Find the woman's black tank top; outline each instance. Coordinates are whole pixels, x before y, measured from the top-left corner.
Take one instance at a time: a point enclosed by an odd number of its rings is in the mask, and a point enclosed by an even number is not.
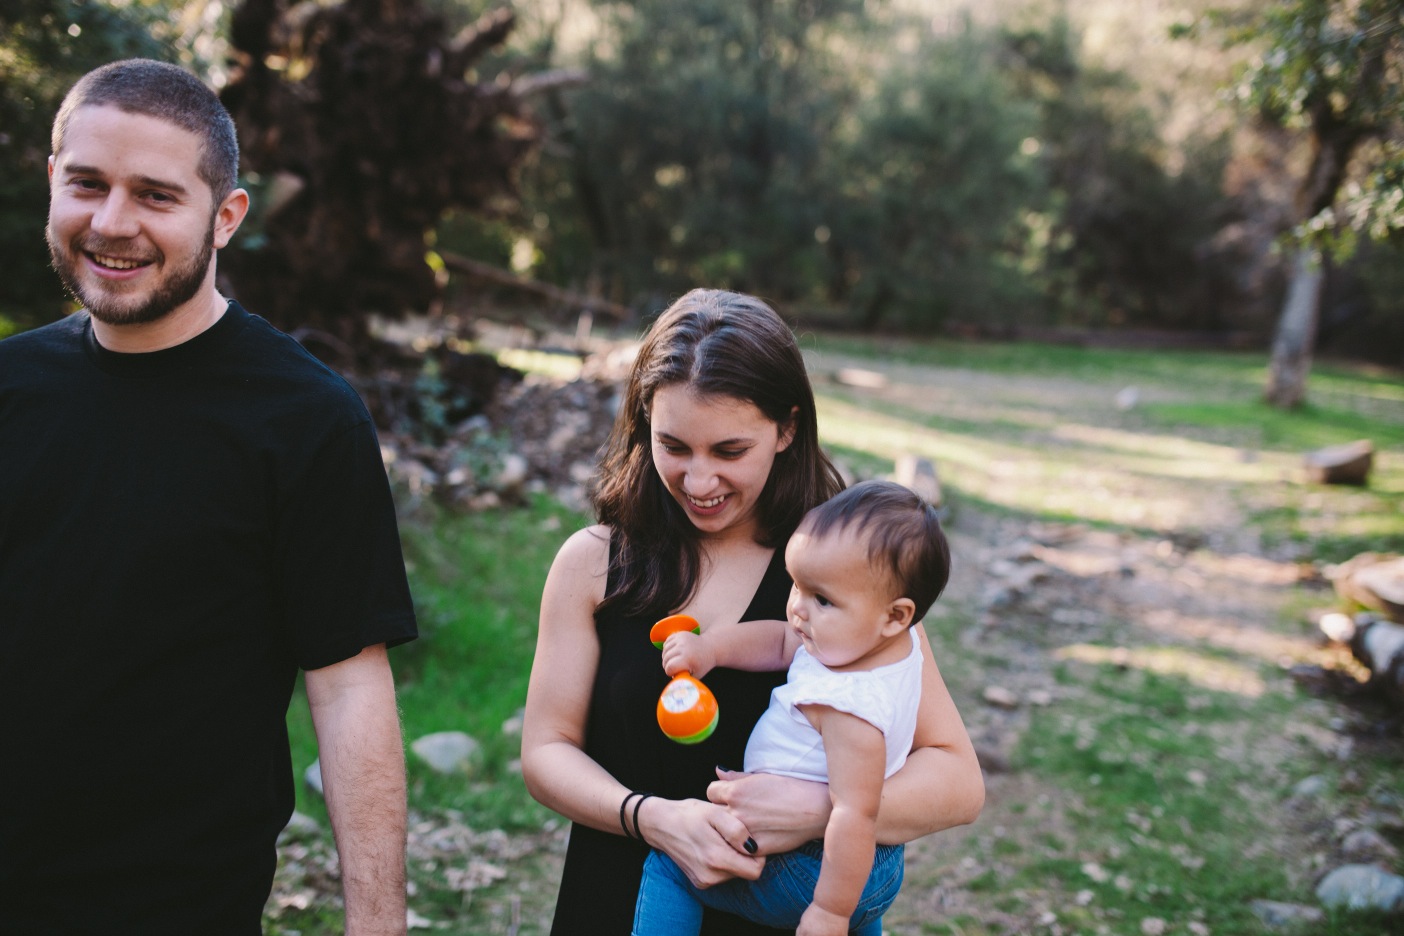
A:
[[[648,633],[654,621],[610,615],[596,623],[601,652],[587,718],[585,752],[629,789],[674,799],[706,799],[706,788],[714,778],[716,765],[740,771],[750,730],[768,705],[771,689],[785,681],[786,671],[754,673],[718,668],[703,679],[719,700],[719,722],[712,736],[695,745],[681,745],[665,737],[656,722],[656,701],[668,680]],[[573,823],[552,928],[552,936],[629,936],[647,847],[633,840]],[[783,549],[777,549],[742,620],[783,620],[791,583],[783,563]],[[754,925],[734,916],[708,910],[704,919],[703,936],[773,936],[780,931]]]

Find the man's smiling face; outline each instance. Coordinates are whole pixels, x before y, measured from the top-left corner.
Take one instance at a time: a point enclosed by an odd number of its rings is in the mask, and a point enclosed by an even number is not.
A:
[[[197,172],[203,146],[199,136],[158,118],[100,105],[80,107],[73,115],[60,150],[50,159],[50,212],[46,234],[53,265],[66,286],[97,320],[113,326],[158,321],[192,300],[211,277],[216,235],[212,190]]]

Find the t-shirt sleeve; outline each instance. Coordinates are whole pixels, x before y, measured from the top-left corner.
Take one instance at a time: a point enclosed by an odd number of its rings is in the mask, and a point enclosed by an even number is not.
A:
[[[317,444],[283,498],[277,526],[275,555],[285,633],[289,635],[293,656],[302,669],[316,669],[345,660],[378,643],[394,646],[417,637],[417,628],[403,561],[394,506],[373,425],[366,419],[328,435]]]

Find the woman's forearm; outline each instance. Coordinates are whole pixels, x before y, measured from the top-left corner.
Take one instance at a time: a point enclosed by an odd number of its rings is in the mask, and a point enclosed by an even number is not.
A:
[[[972,747],[954,751],[943,748],[929,747],[912,751],[903,767],[884,782],[877,822],[877,841],[882,844],[904,844],[931,833],[973,822],[981,812],[984,801],[984,781]]]

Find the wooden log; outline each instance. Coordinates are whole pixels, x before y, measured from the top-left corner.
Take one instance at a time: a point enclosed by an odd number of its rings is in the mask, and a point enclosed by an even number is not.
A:
[[[1363,485],[1367,483],[1373,464],[1374,449],[1371,440],[1358,440],[1353,442],[1327,447],[1308,453],[1303,457],[1307,480],[1313,483]]]
[[[1352,653],[1371,673],[1369,685],[1385,693],[1396,704],[1404,703],[1404,626],[1390,621],[1376,620],[1359,629],[1350,644]]]
[[[1404,557],[1368,552],[1359,554],[1337,567],[1332,577],[1335,590],[1346,601],[1381,613],[1399,623],[1404,623]]]

